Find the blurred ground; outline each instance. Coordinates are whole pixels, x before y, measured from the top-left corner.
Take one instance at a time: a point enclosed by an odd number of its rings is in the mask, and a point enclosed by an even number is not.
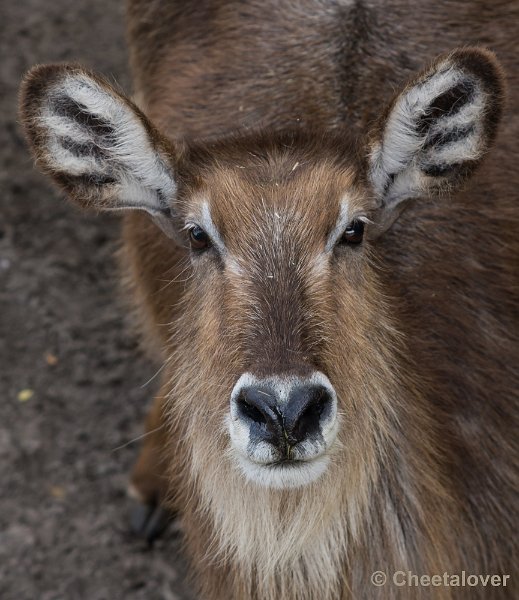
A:
[[[33,168],[16,122],[17,90],[21,76],[32,64],[53,61],[79,61],[107,75],[129,90],[129,84],[124,41],[122,0],[78,0],[72,3],[65,0],[4,0],[0,5],[0,487],[0,600],[129,600],[182,599],[190,597],[183,588],[178,538],[171,531],[151,549],[127,534],[129,502],[125,495],[126,477],[139,446],[135,443],[119,448],[142,433],[142,418],[153,393],[153,384],[143,387],[156,370],[142,355],[124,322],[121,305],[117,299],[117,278],[113,256],[118,230],[118,220],[85,216],[66,205]]]

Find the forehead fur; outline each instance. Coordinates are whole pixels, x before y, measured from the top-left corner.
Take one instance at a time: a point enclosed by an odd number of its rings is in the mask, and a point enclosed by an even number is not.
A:
[[[259,134],[231,138],[190,148],[186,156],[188,165],[187,186],[190,197],[204,198],[209,203],[212,219],[220,232],[232,245],[232,232],[257,230],[281,220],[286,233],[302,233],[309,237],[314,231],[322,241],[336,223],[340,209],[341,200],[347,200],[352,216],[369,213],[372,207],[366,196],[359,193],[362,165],[358,165],[351,145],[344,136],[294,132],[283,132],[275,135]]]

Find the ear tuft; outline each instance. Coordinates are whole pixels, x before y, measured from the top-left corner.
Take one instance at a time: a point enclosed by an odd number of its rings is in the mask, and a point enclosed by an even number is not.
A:
[[[45,65],[33,68],[26,76],[21,86],[20,115],[29,142],[38,164],[79,204],[105,210],[142,209],[156,217],[168,212],[176,191],[173,169],[174,155],[171,146],[161,138],[147,119],[137,107],[105,81],[76,65]]]
[[[394,100],[372,136],[370,156],[370,180],[381,205],[390,208],[409,198],[433,194],[460,186],[476,167],[494,140],[502,110],[504,83],[500,68],[493,54],[484,49],[470,48],[458,50],[448,55],[439,57],[431,67],[420,74]]]

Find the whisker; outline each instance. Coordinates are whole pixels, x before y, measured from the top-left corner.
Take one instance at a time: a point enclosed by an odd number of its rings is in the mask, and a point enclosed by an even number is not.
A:
[[[112,449],[111,452],[115,452],[122,449],[155,433],[165,427],[166,423],[162,423],[161,425],[156,428],[145,433],[117,447]]]
[[[166,365],[166,363],[165,363],[161,365],[161,366],[150,379],[147,380],[144,384],[140,386],[140,389],[142,389],[146,387],[162,372]]]

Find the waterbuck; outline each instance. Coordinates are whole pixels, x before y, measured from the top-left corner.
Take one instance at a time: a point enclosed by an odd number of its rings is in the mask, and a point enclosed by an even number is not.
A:
[[[518,553],[518,310],[519,224],[517,31],[518,5],[513,2],[405,2],[401,0],[264,0],[177,2],[130,0],[128,7],[129,37],[135,89],[133,101],[103,79],[76,65],[37,66],[27,74],[21,89],[21,119],[37,163],[80,207],[123,212],[122,259],[124,274],[148,348],[162,361],[162,384],[147,423],[148,436],[132,476],[133,489],[144,504],[160,504],[178,512],[202,600],[312,600],[392,598],[516,598]],[[447,578],[464,572],[483,576],[475,586]],[[443,577],[441,584],[415,583],[410,574]],[[371,575],[378,570],[388,579],[385,585]],[[508,104],[504,104],[505,72],[508,78]],[[142,528],[151,536],[153,516]]]

